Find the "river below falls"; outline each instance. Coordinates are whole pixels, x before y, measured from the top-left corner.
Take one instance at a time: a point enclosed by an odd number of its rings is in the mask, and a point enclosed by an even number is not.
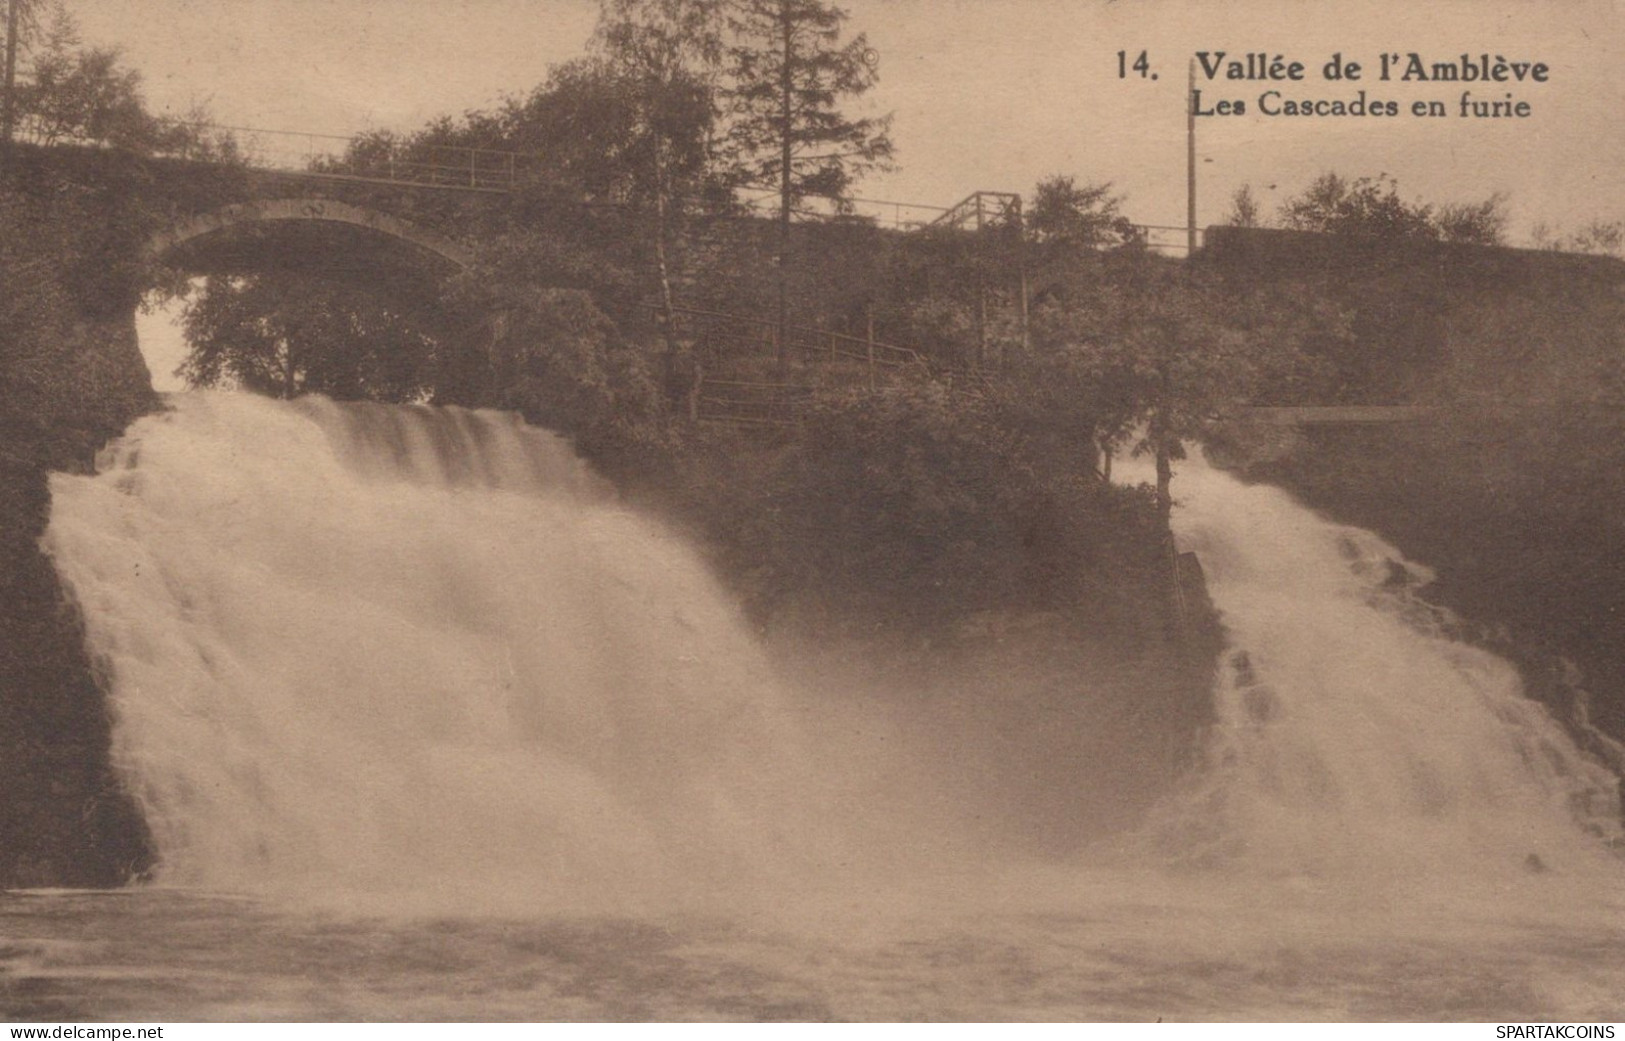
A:
[[[0,1016],[26,1020],[1223,1020],[1625,1020],[1625,896],[1617,741],[1592,732],[1585,752],[1546,708],[1526,698],[1519,671],[1418,595],[1432,574],[1372,533],[1330,522],[1284,494],[1189,462],[1181,469],[1176,535],[1199,558],[1228,643],[1211,687],[1212,719],[1189,771],[1145,780],[1159,797],[1145,815],[1104,814],[1149,773],[1139,754],[1182,733],[1137,691],[1061,677],[1036,692],[1001,674],[968,698],[978,711],[959,720],[948,687],[933,700],[886,687],[822,698],[773,660],[695,549],[656,521],[622,505],[560,439],[505,414],[186,394],[109,446],[95,476],[56,475],[46,548],[85,616],[88,645],[109,676],[112,758],[154,835],[154,885],[108,893],[0,893]],[[1111,733],[1145,733],[1144,747],[1119,747]],[[1117,827],[1067,828],[1090,814]]]
[[[872,898],[868,908],[827,898],[806,913],[387,918],[283,909],[255,900],[152,889],[81,893],[31,890],[0,895],[0,1016],[13,1021],[376,1020],[609,1021],[773,1020],[962,1021],[1277,1021],[1281,1020],[1436,1021],[1620,1020],[1625,1014],[1625,942],[1617,907],[1592,903],[1593,917],[1539,905],[1538,892],[1505,893],[1527,913],[1511,913],[1491,892],[1450,902],[1399,900],[1380,908],[1302,880],[1244,894],[1198,879],[1178,901],[1165,892],[1112,893],[1113,881],[1098,878],[1067,900],[1045,900],[1033,891],[1056,886],[1053,878],[991,881],[956,910],[942,893]],[[1533,877],[1528,888],[1561,882]]]

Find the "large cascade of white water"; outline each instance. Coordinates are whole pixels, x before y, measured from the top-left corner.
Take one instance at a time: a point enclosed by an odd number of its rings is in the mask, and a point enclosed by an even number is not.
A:
[[[1619,778],[1583,753],[1543,707],[1525,697],[1519,673],[1511,663],[1459,637],[1457,620],[1416,595],[1433,577],[1371,532],[1327,521],[1276,487],[1247,485],[1194,459],[1182,466],[1175,482],[1177,539],[1200,558],[1230,646],[1215,683],[1215,718],[1205,771],[1151,825],[1159,846],[1181,858],[1279,875],[1433,878],[1448,886],[1470,877],[1598,869],[1617,872],[1603,851],[1620,843]]]
[[[275,893],[444,893],[466,908],[485,898],[574,906],[686,898],[724,887],[735,893],[811,842],[805,755],[763,657],[693,553],[667,532],[618,505],[564,443],[505,414],[303,401],[290,405],[244,395],[192,394],[174,397],[172,411],[141,420],[103,454],[98,477],[57,476],[47,547],[85,612],[93,648],[111,673],[116,759],[154,829],[163,883]]]
[[[824,882],[859,846],[874,865],[934,827],[897,828],[911,803],[886,790],[863,794],[850,750],[808,749],[792,703],[733,608],[683,541],[621,506],[560,440],[504,414],[188,393],[107,449],[96,476],[56,476],[46,546],[83,609],[93,650],[108,671],[116,763],[155,832],[161,883],[343,901],[374,894],[390,906],[619,908],[778,893],[792,880]],[[1208,762],[1144,829],[1162,862],[1215,864],[1260,876],[1460,879],[1463,875],[1616,872],[1604,849],[1620,838],[1617,778],[1580,752],[1542,708],[1525,698],[1512,665],[1452,635],[1444,617],[1413,595],[1425,572],[1369,533],[1327,522],[1274,488],[1246,486],[1193,460],[1176,478],[1178,537],[1199,554],[1231,645],[1219,674]],[[890,819],[865,804],[898,806]],[[954,757],[923,747],[937,765]]]

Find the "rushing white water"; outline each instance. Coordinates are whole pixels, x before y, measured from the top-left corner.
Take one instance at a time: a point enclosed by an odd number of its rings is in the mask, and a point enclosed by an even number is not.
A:
[[[1618,875],[1619,865],[1604,850],[1620,844],[1619,779],[1580,750],[1543,707],[1524,697],[1518,670],[1502,658],[1458,638],[1455,619],[1415,595],[1433,576],[1372,533],[1326,521],[1275,487],[1245,485],[1193,458],[1175,480],[1176,532],[1182,548],[1197,552],[1231,646],[1215,684],[1215,717],[1207,766],[1190,791],[1161,810],[1148,830],[1159,848],[1179,859],[1241,868],[1256,876],[1338,877],[1370,884],[1396,881],[1442,891],[1517,874]]]
[[[173,398],[173,411],[141,420],[102,457],[99,477],[56,477],[48,549],[85,610],[94,649],[111,670],[116,758],[154,829],[165,884],[278,894],[387,893],[470,909],[482,903],[620,907],[746,890],[789,855],[804,856],[816,827],[804,812],[807,762],[762,656],[693,553],[665,531],[618,506],[564,443],[505,414],[301,401],[293,406],[245,395],[191,394]]]
[[[96,477],[57,476],[47,547],[85,612],[91,645],[109,672],[117,763],[154,827],[161,885],[100,895],[0,894],[0,975],[20,983],[0,1004],[10,1018],[277,1018],[1436,1019],[1615,1018],[1625,930],[1617,782],[1523,694],[1511,665],[1455,636],[1452,620],[1414,595],[1428,574],[1369,533],[1327,522],[1274,488],[1245,486],[1192,460],[1176,478],[1178,538],[1199,553],[1230,644],[1218,676],[1207,760],[1140,827],[1081,856],[1050,854],[1028,863],[988,838],[1051,828],[1063,798],[1022,799],[1021,776],[1064,786],[1064,767],[1040,772],[1010,751],[1073,745],[1011,737],[1030,719],[1085,727],[1112,705],[1062,712],[996,679],[960,724],[939,695],[867,734],[862,697],[788,691],[683,542],[620,506],[559,440],[504,415],[189,393],[109,447]],[[1080,780],[1077,800],[1106,799]]]
[[[561,441],[502,414],[189,393],[109,447],[96,477],[57,476],[47,547],[85,611],[92,645],[110,672],[116,760],[155,830],[161,881],[183,887],[346,901],[368,893],[386,907],[622,909],[778,897],[794,882],[823,882],[861,846],[870,865],[900,863],[875,846],[912,847],[953,820],[898,828],[912,802],[871,790],[892,816],[856,839],[863,798],[848,750],[810,752],[791,703],[732,607],[682,541],[619,505]],[[1413,596],[1427,574],[1370,533],[1329,523],[1275,489],[1245,486],[1194,461],[1177,478],[1179,538],[1199,554],[1232,646],[1219,674],[1209,763],[1139,832],[1138,865],[1212,866],[1256,880],[1333,878],[1450,888],[1464,880],[1532,879],[1583,890],[1598,871],[1618,873],[1619,807],[1616,777],[1581,753],[1541,707],[1524,698],[1512,665],[1451,635],[1445,617]],[[998,865],[999,850],[979,849],[968,866]]]

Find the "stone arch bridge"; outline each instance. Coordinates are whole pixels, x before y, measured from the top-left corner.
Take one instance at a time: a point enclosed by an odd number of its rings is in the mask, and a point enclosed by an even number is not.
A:
[[[387,183],[218,164],[170,157],[140,157],[95,148],[18,146],[11,160],[10,179],[35,186],[43,215],[56,212],[53,198],[101,200],[91,205],[74,202],[59,211],[82,256],[92,257],[65,287],[79,307],[64,319],[57,349],[66,367],[94,386],[125,400],[114,411],[131,416],[151,406],[151,380],[137,342],[135,321],[138,302],[153,288],[191,277],[293,271],[364,286],[393,305],[412,312],[446,342],[469,349],[470,361],[483,356],[503,323],[453,302],[444,292],[445,279],[472,270],[480,236],[499,223],[511,200],[510,193],[433,184]]]
[[[377,209],[352,204],[336,199],[309,196],[257,200],[235,203],[183,219],[151,236],[144,247],[148,256],[158,261],[173,256],[195,243],[238,228],[303,223],[340,225],[387,238],[441,261],[452,268],[466,270],[473,266],[473,252],[442,233]]]

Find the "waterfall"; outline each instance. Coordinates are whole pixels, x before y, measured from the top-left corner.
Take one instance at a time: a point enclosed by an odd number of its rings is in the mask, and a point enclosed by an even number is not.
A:
[[[732,605],[682,538],[623,506],[559,438],[500,413],[189,393],[136,424],[102,454],[96,476],[56,475],[46,547],[85,614],[91,648],[108,678],[116,763],[156,837],[159,884],[304,899],[572,909],[777,898],[792,880],[830,882],[858,845],[874,864],[955,823],[904,819],[931,795],[863,789],[855,749],[810,744],[805,720]],[[1618,872],[1605,850],[1620,845],[1619,782],[1524,693],[1514,666],[1459,636],[1460,625],[1416,596],[1430,575],[1371,533],[1327,521],[1275,488],[1246,485],[1191,460],[1175,479],[1177,537],[1200,557],[1230,645],[1219,666],[1207,760],[1136,836],[1156,865],[1208,865],[1257,877],[1460,878]],[[900,724],[897,743],[867,746],[871,755],[923,755],[948,770],[954,757]],[[999,850],[960,847],[971,868],[998,864]]]
[[[505,414],[202,393],[174,396],[171,411],[140,420],[100,458],[97,476],[55,476],[53,518],[44,543],[85,611],[92,649],[110,674],[116,762],[150,821],[159,853],[158,882],[191,887],[269,893],[445,893],[462,908],[487,897],[575,906],[739,892],[809,841],[807,759],[777,683],[735,611],[682,540],[621,506],[561,440]]]
[[[1608,845],[1620,846],[1619,778],[1582,752],[1544,707],[1526,697],[1515,666],[1461,636],[1467,627],[1417,594],[1434,576],[1372,533],[1326,520],[1275,487],[1245,484],[1192,458],[1174,481],[1176,538],[1199,558],[1230,645],[1215,680],[1215,725],[1208,739],[1206,767],[1188,790],[1158,813],[1148,831],[1162,852],[1184,860],[1243,867],[1256,873],[1447,879],[1598,868]]]

